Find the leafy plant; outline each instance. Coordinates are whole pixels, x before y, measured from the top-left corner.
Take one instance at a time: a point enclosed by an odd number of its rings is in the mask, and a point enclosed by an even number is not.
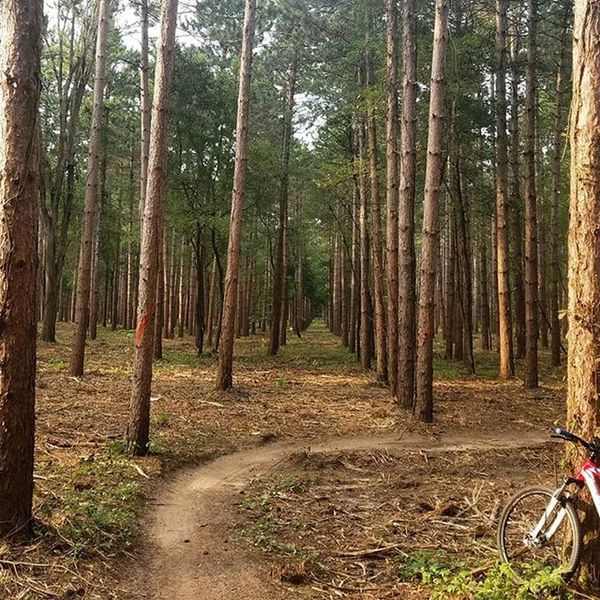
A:
[[[463,562],[453,560],[443,551],[432,553],[418,551],[398,556],[400,578],[406,581],[420,581],[431,588],[431,600],[463,599],[484,600],[545,600],[553,597],[570,598],[561,571],[535,563],[520,565],[518,569],[508,564],[496,563],[483,575],[479,575]]]

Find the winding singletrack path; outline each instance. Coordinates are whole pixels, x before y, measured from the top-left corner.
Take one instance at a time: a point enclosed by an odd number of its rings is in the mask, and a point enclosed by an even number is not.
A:
[[[537,431],[527,434],[504,431],[498,432],[449,435],[435,440],[420,435],[395,433],[335,438],[318,442],[275,443],[226,455],[204,465],[182,471],[167,482],[156,498],[154,509],[149,518],[147,556],[142,558],[143,576],[141,587],[146,588],[146,597],[155,600],[284,600],[291,598],[293,593],[279,585],[269,575],[263,561],[234,547],[229,539],[235,519],[233,507],[243,489],[255,477],[275,467],[293,453],[303,451],[327,452],[339,450],[387,450],[391,453],[403,450],[414,450],[455,452],[478,449],[506,449],[536,446],[548,440],[548,432]]]

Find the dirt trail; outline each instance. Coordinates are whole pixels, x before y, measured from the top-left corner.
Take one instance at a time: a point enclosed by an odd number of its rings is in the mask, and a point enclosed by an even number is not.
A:
[[[548,440],[548,432],[536,431],[527,435],[511,432],[481,433],[466,435],[444,436],[436,440],[413,434],[402,435],[398,433],[363,437],[346,437],[315,442],[278,443],[242,451],[221,457],[208,464],[181,472],[170,480],[156,498],[156,506],[149,523],[148,556],[143,561],[145,582],[141,587],[146,588],[147,597],[159,600],[280,600],[292,598],[294,593],[275,584],[263,560],[236,549],[230,538],[235,517],[232,509],[241,491],[254,477],[271,469],[296,451],[370,450],[386,448],[390,452],[409,449],[421,449],[425,451],[460,451],[491,448],[516,448],[537,445]]]

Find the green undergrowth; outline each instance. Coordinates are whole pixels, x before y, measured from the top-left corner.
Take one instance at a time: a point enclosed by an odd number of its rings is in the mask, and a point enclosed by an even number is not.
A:
[[[435,338],[434,347],[434,376],[435,380],[448,381],[462,379],[498,380],[499,376],[499,362],[498,353],[494,351],[484,351],[479,348],[479,340],[475,339],[474,352],[475,376],[471,373],[469,367],[461,360],[448,360],[444,358],[445,350],[445,343],[441,335]],[[562,380],[566,372],[564,366],[556,367],[551,366],[550,355],[548,348],[539,348],[539,371],[540,377],[543,381]],[[525,366],[523,360],[516,360],[515,365],[517,378],[522,378]]]
[[[250,539],[254,545],[268,552],[294,557],[305,561],[310,558],[307,552],[292,544],[286,544],[279,541],[277,537],[285,525],[281,522],[276,499],[288,499],[296,494],[300,494],[306,491],[308,483],[293,476],[280,475],[273,481],[269,482],[267,486],[258,490],[251,489],[240,504],[240,508],[251,513],[252,517],[249,521],[249,525],[242,531],[242,535]]]
[[[111,454],[100,456],[93,456],[83,459],[73,468],[64,467],[55,473],[55,477],[63,479],[63,485],[39,506],[37,513],[42,524],[36,531],[39,538],[54,539],[54,546],[75,558],[80,558],[96,554],[111,555],[131,547],[138,528],[137,514],[141,500],[139,475],[133,467],[133,463],[113,450]]]
[[[524,564],[517,567],[497,562],[483,571],[453,557],[443,551],[432,552],[416,551],[407,554],[403,553],[396,558],[398,565],[398,574],[401,580],[408,582],[419,582],[431,589],[431,600],[467,599],[480,600],[542,600],[553,598],[569,599],[573,597],[568,591],[560,571],[537,564]]]

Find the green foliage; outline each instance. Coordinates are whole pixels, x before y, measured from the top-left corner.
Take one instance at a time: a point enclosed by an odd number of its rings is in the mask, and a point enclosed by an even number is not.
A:
[[[450,598],[481,600],[545,600],[553,597],[570,598],[561,571],[538,564],[524,564],[517,567],[499,562],[494,564],[482,574],[480,571],[471,569],[466,563],[451,557],[443,551],[432,553],[419,550],[408,554],[402,554],[397,559],[400,578],[404,581],[418,581],[431,588],[431,600],[446,600]]]
[[[301,492],[305,490],[307,483],[293,476],[281,475],[274,480],[269,482],[266,487],[251,491],[240,504],[241,508],[254,513],[252,524],[245,532],[253,541],[255,545],[269,552],[274,552],[307,559],[308,555],[296,546],[283,544],[276,539],[276,534],[281,531],[283,526],[278,520],[278,512],[273,501],[279,497]]]
[[[95,552],[110,553],[122,550],[132,544],[133,537],[138,525],[136,510],[140,494],[139,484],[134,480],[135,472],[126,458],[98,458],[90,457],[79,464],[74,471],[70,472],[70,480],[61,496],[56,495],[53,502],[44,507],[43,513],[53,529],[59,533],[59,537],[68,543],[76,556],[90,555]]]
[[[118,438],[110,441],[108,445],[108,450],[110,454],[114,456],[121,455],[125,454],[127,445],[126,439],[122,438]]]
[[[168,449],[168,445],[167,441],[165,437],[160,435],[155,435],[150,437],[149,450],[150,454],[155,454],[159,455],[162,454],[166,454]]]
[[[168,427],[171,422],[171,417],[167,412],[160,411],[153,415],[153,424],[160,428]]]
[[[60,357],[49,357],[45,362],[45,368],[53,372],[60,372],[68,370],[68,362]]]

